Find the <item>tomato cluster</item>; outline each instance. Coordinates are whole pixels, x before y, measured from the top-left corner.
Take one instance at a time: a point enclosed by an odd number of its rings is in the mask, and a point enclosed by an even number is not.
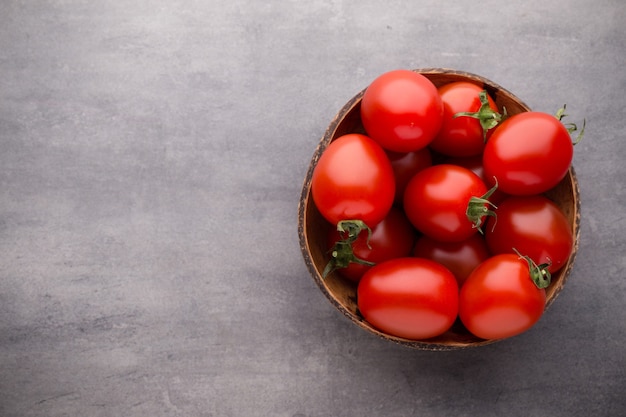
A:
[[[394,70],[379,76],[366,89],[361,100],[360,115],[364,131],[345,134],[332,141],[320,156],[312,175],[311,194],[318,210],[333,227],[326,240],[331,257],[323,276],[334,271],[357,286],[358,311],[371,325],[388,334],[412,340],[428,339],[446,333],[458,319],[475,337],[496,339],[514,336],[532,327],[543,314],[550,275],[565,266],[574,244],[571,226],[556,204],[544,195],[566,176],[574,154],[571,133],[577,127],[561,123],[562,110],[556,116],[540,112],[527,112],[508,116],[479,85],[460,81],[437,87],[425,76],[410,70]]]

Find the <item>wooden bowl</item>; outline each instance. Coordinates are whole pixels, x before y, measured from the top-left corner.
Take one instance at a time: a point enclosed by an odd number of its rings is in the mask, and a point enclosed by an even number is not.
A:
[[[336,273],[329,274],[326,278],[322,278],[322,272],[329,259],[326,237],[329,230],[333,226],[323,218],[317,209],[311,195],[311,178],[319,158],[331,141],[347,133],[365,133],[360,118],[360,105],[365,88],[345,104],[331,122],[313,155],[305,178],[298,209],[298,230],[301,249],[306,265],[314,280],[322,292],[336,308],[355,324],[373,334],[390,341],[416,349],[435,351],[461,349],[486,345],[497,341],[478,338],[468,332],[458,319],[446,334],[427,340],[410,340],[389,335],[371,326],[358,312],[356,297],[356,285],[346,280]],[[579,243],[580,209],[579,189],[573,166],[565,177],[555,188],[544,194],[561,208],[570,223],[575,241],[570,257],[562,269],[553,274],[551,284],[546,290],[547,301],[546,308],[554,301],[562,289],[572,269]],[[489,93],[501,110],[504,105],[509,115],[529,111],[530,108],[510,92],[489,80],[477,75],[448,69],[430,68],[414,70],[430,79],[438,87],[455,81],[466,81],[479,85]]]

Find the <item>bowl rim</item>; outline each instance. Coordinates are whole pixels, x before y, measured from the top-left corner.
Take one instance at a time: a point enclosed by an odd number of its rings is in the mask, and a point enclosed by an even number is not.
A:
[[[346,117],[359,105],[367,87],[365,87],[346,102],[335,115],[326,129],[314,152],[308,167],[301,191],[298,207],[298,231],[300,248],[307,268],[319,288],[332,305],[353,323],[373,334],[386,340],[418,350],[443,351],[464,349],[488,345],[505,339],[481,339],[470,342],[411,340],[390,335],[375,328],[346,308],[325,283],[311,256],[305,221],[308,204],[314,204],[311,195],[311,181],[314,170],[321,155],[336,135],[337,130]],[[567,181],[572,190],[574,218],[573,231],[574,244],[569,258],[563,269],[559,272],[561,277],[557,285],[553,288],[545,306],[544,313],[552,304],[563,288],[571,273],[579,247],[580,231],[580,192],[574,167],[571,165],[563,181]],[[496,83],[480,75],[454,69],[429,67],[410,70],[421,74],[435,76],[447,74],[458,76],[470,81],[481,84],[490,93],[498,91],[511,97],[525,111],[531,111],[530,107],[510,91]]]

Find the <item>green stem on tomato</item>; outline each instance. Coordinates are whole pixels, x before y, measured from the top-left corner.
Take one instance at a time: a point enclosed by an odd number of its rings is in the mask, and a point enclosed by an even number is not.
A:
[[[488,206],[498,209],[495,204],[488,200],[495,191],[497,190],[498,186],[497,178],[494,177],[496,184],[481,197],[471,197],[468,203],[466,214],[468,220],[473,223],[473,227],[478,229],[481,234],[483,234],[482,228],[483,218],[486,216],[492,216],[497,222],[497,215],[495,211],[490,209]]]
[[[572,141],[573,145],[578,144],[583,138],[586,125],[586,119],[583,119],[583,124],[581,129],[579,133],[576,138]],[[566,107],[565,103],[562,108],[558,109],[557,114],[556,112],[555,116],[560,122],[561,120],[568,115],[566,113],[565,115]],[[566,128],[570,134],[578,130],[577,124],[571,123],[563,123]]]
[[[528,264],[529,268],[530,277],[535,285],[540,289],[545,289],[550,285],[551,281],[551,275],[547,268],[551,265],[551,262],[545,263],[538,265],[528,256],[521,255],[515,248],[512,248],[515,253],[522,259],[526,260]]]
[[[331,257],[324,270],[321,276],[324,278],[336,269],[346,268],[351,263],[356,263],[373,267],[374,263],[361,259],[354,255],[352,244],[357,240],[360,234],[364,231],[368,232],[366,243],[370,249],[369,240],[373,231],[361,220],[344,220],[337,223],[337,230],[340,234],[340,238],[333,246],[330,251]]]
[[[503,115],[492,109],[489,103],[487,90],[484,90],[479,93],[479,98],[481,106],[477,112],[460,112],[455,114],[452,118],[463,117],[471,117],[477,119],[480,123],[483,130],[483,139],[485,143],[487,140],[487,134],[488,130],[496,127],[507,115],[506,108],[503,107]]]

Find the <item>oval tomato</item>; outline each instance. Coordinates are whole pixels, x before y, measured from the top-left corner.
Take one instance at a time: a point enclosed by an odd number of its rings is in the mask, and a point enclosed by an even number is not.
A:
[[[430,259],[441,264],[451,271],[461,286],[473,270],[481,263],[490,257],[490,254],[485,241],[482,236],[476,234],[465,240],[460,242],[441,242],[433,239],[427,236],[422,236],[418,238],[414,246],[413,255],[419,257]]]
[[[462,322],[469,331],[476,336],[485,339],[499,339],[513,336],[521,333],[532,327],[540,318],[544,312],[546,299],[545,289],[538,288],[531,278],[531,268],[526,260],[515,254],[501,254],[492,257],[480,264],[470,275],[461,288],[459,299],[459,316]]]
[[[463,241],[475,233],[483,218],[489,213],[485,203],[472,204],[472,208],[475,212],[468,216],[468,206],[473,197],[480,198],[486,194],[487,188],[481,179],[468,169],[459,166],[448,164],[441,164],[424,169],[414,176],[407,186],[404,197],[404,209],[407,216],[416,229],[436,240],[448,242]]]
[[[354,282],[358,282],[362,276],[371,266],[351,260],[345,267],[345,259],[350,260],[353,256],[361,260],[373,263],[379,263],[390,259],[409,256],[413,248],[415,239],[415,231],[401,209],[392,207],[387,216],[375,226],[371,228],[371,235],[365,231],[361,231],[356,239],[348,249],[348,254],[333,254],[334,259],[338,260],[333,267],[341,275]],[[335,247],[336,242],[341,240],[342,236],[337,229],[331,229],[328,236],[329,247]]]
[[[524,112],[512,116],[503,122],[496,128],[484,149],[483,160],[486,178],[493,184],[493,177],[497,178],[499,189],[508,194],[515,195],[532,195],[542,193],[554,187],[565,177],[571,164],[573,156],[573,144],[568,130],[559,119],[552,115],[540,112]]]
[[[311,181],[311,193],[316,206],[324,218],[335,225],[340,221],[358,219],[366,223],[369,227],[373,227],[385,218],[393,203],[395,191],[395,181],[392,167],[384,151],[377,143],[367,136],[359,134],[347,134],[332,141],[322,154],[314,170]]]
[[[496,211],[497,218],[490,219],[485,228],[485,238],[490,251],[495,254],[504,253],[514,253],[513,247],[522,254],[529,256],[536,264],[550,264],[548,271],[554,273],[564,266],[572,251],[574,241],[571,227],[566,217],[554,203],[544,196],[529,196],[525,197],[509,197],[501,203]]]
[[[453,325],[458,313],[458,285],[452,273],[443,266],[430,259],[410,258],[398,258],[378,264],[365,273],[358,285],[357,300],[359,310],[368,323],[376,328],[388,334],[407,339],[425,339],[434,337],[444,333]]]
[[[441,99],[434,84],[424,76],[411,70],[394,70],[383,74],[376,78],[367,88],[362,98],[360,112],[363,125],[368,135],[386,149],[397,152],[408,152],[418,150],[428,145],[433,139],[441,127],[443,108]]]
[[[387,153],[393,168],[396,185],[396,190],[394,202],[398,204],[402,204],[405,189],[408,183],[416,173],[432,165],[432,158],[430,150],[426,147],[416,151],[404,153],[400,153],[389,151]]]
[[[483,107],[480,96],[484,88],[469,82],[460,81],[447,84],[439,87],[438,91],[442,99],[444,111],[443,116],[443,122],[439,132],[429,146],[434,150],[444,155],[460,157],[467,157],[482,154],[486,141],[494,130],[488,129],[485,134],[480,118],[464,116],[453,117],[460,113],[478,113]],[[497,106],[491,97],[485,93],[486,105],[491,111],[482,110],[483,120],[490,117],[494,124],[502,118],[498,113]]]

